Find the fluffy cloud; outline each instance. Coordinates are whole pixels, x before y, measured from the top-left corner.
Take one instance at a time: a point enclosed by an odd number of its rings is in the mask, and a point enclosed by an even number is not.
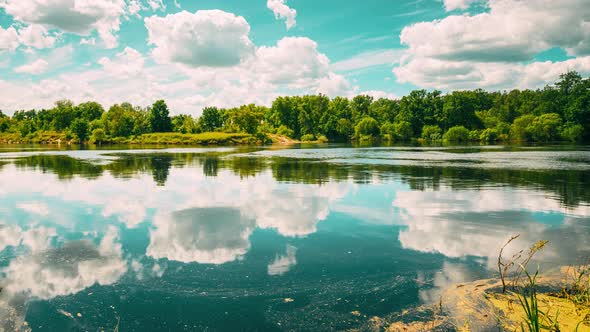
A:
[[[148,4],[152,10],[165,10],[166,8],[166,7],[163,2],[163,0],[148,0]]]
[[[56,40],[56,36],[51,36],[48,31],[44,26],[36,24],[32,24],[28,26],[19,30],[19,39],[22,44],[32,47],[40,49],[46,48],[50,48],[54,46]]]
[[[413,56],[431,57],[443,59],[478,61],[524,61],[529,60],[538,53],[553,47],[565,48],[572,55],[590,55],[590,23],[590,9],[585,0],[568,0],[561,2],[546,0],[519,1],[515,0],[489,0],[490,12],[471,16],[465,15],[459,16],[455,15],[431,22],[423,22],[404,28],[400,36],[401,42],[409,46],[409,51]]]
[[[12,27],[5,29],[0,26],[0,52],[4,50],[15,50],[19,45],[19,40],[17,30]]]
[[[286,25],[287,31],[296,25],[296,19],[297,11],[289,7],[286,3],[287,0],[267,0],[267,6],[274,14],[276,19],[284,19]]]
[[[5,276],[3,292],[11,296],[22,294],[35,298],[46,299],[77,293],[95,284],[108,285],[117,281],[127,270],[127,264],[121,257],[121,245],[116,242],[117,238],[116,230],[110,229],[97,247],[89,241],[68,242],[60,248],[51,249],[45,252],[28,256],[21,256],[12,261],[8,266],[2,269]]]
[[[161,17],[153,16],[145,19],[145,25],[148,31],[148,43],[156,46],[152,53],[158,61],[165,63],[170,62],[176,62],[195,67],[223,67],[236,65],[254,53],[254,46],[249,38],[250,26],[243,17],[219,10],[201,10],[194,13],[190,13],[186,11]]]
[[[562,61],[555,62],[549,61],[524,64],[518,63],[498,63],[463,61],[449,61],[430,58],[406,58],[400,65],[392,70],[400,83],[411,83],[423,87],[448,90],[481,88],[498,89],[525,88],[537,88],[557,81],[560,75],[570,70],[575,70],[584,75],[590,74],[590,56],[586,56]]]
[[[254,74],[259,75],[257,79],[262,79],[271,83],[280,84],[289,84],[296,88],[299,87],[304,88],[309,86],[314,80],[328,77],[330,73],[329,59],[323,54],[318,52],[316,42],[308,38],[300,37],[287,37],[278,41],[277,45],[272,47],[262,47],[257,50],[256,55],[256,61],[253,67]]]
[[[439,191],[418,191],[399,193],[393,203],[394,207],[400,210],[401,219],[408,227],[400,232],[399,239],[404,248],[427,252],[437,252],[449,257],[457,257],[475,256],[488,258],[488,264],[492,269],[500,246],[512,235],[519,232],[522,236],[507,250],[506,255],[510,256],[514,251],[528,247],[540,239],[546,239],[552,242],[551,246],[542,252],[542,257],[549,261],[561,257],[578,257],[578,254],[590,249],[587,245],[582,246],[578,243],[588,243],[588,233],[582,230],[584,221],[590,216],[590,208],[583,206],[567,211],[556,201],[547,197],[544,193],[523,190],[489,189],[482,191],[455,191],[441,187]],[[566,213],[565,223],[559,227],[550,227],[534,219],[532,212],[559,213]],[[572,236],[570,241],[559,241],[565,234]]]
[[[52,238],[56,236],[56,229],[42,226],[31,228],[25,231],[18,226],[12,225],[0,225],[0,253],[8,247],[15,247],[21,245],[21,244],[27,247],[31,252],[36,253],[41,251],[49,247]]]
[[[515,0],[488,0],[489,12],[472,15],[453,15],[440,20],[418,23],[404,28],[400,36],[400,41],[409,47],[406,56],[394,72],[400,82],[421,86],[447,89],[458,88],[488,87],[492,88],[535,87],[541,82],[545,84],[557,77],[536,71],[540,66],[554,72],[569,66],[580,69],[584,73],[588,73],[587,58],[590,54],[590,9],[585,0],[567,0],[563,2],[544,0],[521,1]],[[552,48],[563,48],[569,55],[579,57],[563,62],[539,64],[531,61],[537,54]],[[447,4],[452,7],[461,8],[469,3],[464,1],[454,1]]]
[[[232,261],[244,255],[250,248],[249,237],[254,229],[254,221],[242,217],[241,212],[235,209],[217,208],[204,208],[202,209],[189,209],[175,212],[169,215],[156,216],[154,223],[155,228],[150,235],[150,243],[147,249],[147,255],[156,259],[163,258],[187,263],[194,262],[209,264],[221,264]]]
[[[114,33],[119,32],[120,22],[120,17],[124,15],[127,7],[124,0],[0,0],[0,8],[4,9],[6,13],[14,17],[15,20],[31,24],[38,24],[85,36],[89,35],[92,31],[96,31],[104,42],[106,47],[113,48],[117,46],[117,41]]]
[[[144,57],[136,50],[132,48],[126,47],[123,51],[117,54],[113,60],[105,57],[101,58],[98,62],[102,65],[106,72],[114,76],[127,78],[139,75],[144,68]]]
[[[45,72],[48,68],[48,62],[42,59],[39,59],[35,61],[18,67],[14,69],[15,72],[20,73],[24,73],[28,74],[37,75]]]
[[[332,97],[342,96],[346,96],[353,90],[349,82],[344,76],[332,73],[327,76],[319,79],[318,86],[316,92]]]
[[[99,68],[90,67],[73,72],[66,72],[37,82],[28,80],[0,81],[0,86],[6,93],[0,104],[0,108],[7,110],[50,107],[56,100],[66,98],[78,102],[95,100],[106,106],[125,101],[144,106],[154,100],[163,99],[167,101],[173,114],[184,113],[199,115],[201,109],[206,106],[231,107],[252,103],[270,106],[273,99],[280,95],[293,95],[323,93],[332,96],[349,96],[353,90],[346,78],[333,72],[328,57],[319,51],[317,43],[309,38],[299,37],[285,37],[273,45],[257,47],[249,40],[250,27],[243,17],[217,10],[192,13],[184,12],[164,17],[151,17],[144,19],[150,41],[155,47],[151,53],[156,62],[130,47],[112,56],[105,56],[98,60]],[[52,70],[57,65],[64,66],[63,58],[48,56],[43,58]],[[93,37],[81,39],[83,44],[95,42]],[[41,72],[43,65],[39,62],[36,72]],[[27,67],[20,69],[32,72],[33,68]]]

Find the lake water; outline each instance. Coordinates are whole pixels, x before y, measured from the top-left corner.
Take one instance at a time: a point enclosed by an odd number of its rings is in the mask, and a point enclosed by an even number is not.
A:
[[[441,290],[450,285],[494,276],[498,249],[512,234],[522,234],[515,247],[525,248],[539,239],[551,241],[539,255],[537,264],[542,269],[582,262],[590,256],[590,147],[519,148],[509,147],[419,148],[355,148],[330,146],[299,148],[213,148],[203,149],[56,151],[0,148],[0,329],[44,331],[153,331],[324,330],[369,329],[374,315],[384,323],[399,319],[404,311],[440,300]]]

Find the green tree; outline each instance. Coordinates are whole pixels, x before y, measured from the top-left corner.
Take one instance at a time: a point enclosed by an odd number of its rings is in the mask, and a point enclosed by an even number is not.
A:
[[[102,121],[108,134],[112,137],[127,137],[133,134],[134,127],[135,125],[133,115],[133,107],[128,104],[125,103],[121,104],[116,104],[110,107],[108,111],[102,115]]]
[[[69,127],[71,123],[74,118],[73,106],[73,102],[69,100],[61,100],[56,103],[55,107],[51,110],[52,124],[54,130],[58,131],[62,131]]]
[[[527,127],[527,131],[531,134],[533,140],[536,141],[545,141],[543,142],[554,141],[559,138],[560,129],[562,125],[562,119],[558,114],[554,113],[549,113],[538,116],[534,119],[531,125]]]
[[[164,100],[157,100],[153,105],[150,112],[151,126],[153,132],[171,132],[172,128],[171,119],[169,115],[169,110]]]
[[[402,121],[394,123],[394,128],[396,136],[396,138],[400,140],[405,141],[411,140],[414,136],[413,128],[411,123],[407,121]]]
[[[211,132],[221,128],[223,124],[222,121],[221,115],[218,108],[214,107],[205,107],[198,121],[200,126],[203,131],[207,132]]]
[[[75,136],[77,137],[79,142],[82,143],[88,139],[89,123],[85,118],[76,118],[72,123],[70,127],[70,129]]]
[[[90,101],[85,103],[80,104],[74,107],[74,112],[77,118],[81,118],[85,119],[89,122],[97,119],[100,119],[104,111],[103,107],[99,103]]]
[[[381,137],[386,140],[389,141],[395,141],[396,139],[396,135],[395,126],[390,122],[385,122],[380,128]]]
[[[99,128],[92,130],[92,138],[93,142],[98,143],[96,144],[101,144],[106,141],[107,136],[104,130],[105,129]]]
[[[362,120],[369,115],[369,109],[373,101],[373,97],[366,95],[359,95],[354,97],[350,103],[351,114],[353,123],[358,123]]]

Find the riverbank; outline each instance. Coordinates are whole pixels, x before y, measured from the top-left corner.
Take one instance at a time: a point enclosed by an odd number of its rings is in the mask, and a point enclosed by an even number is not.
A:
[[[523,296],[517,291],[513,289],[502,292],[502,284],[500,279],[486,279],[451,285],[442,291],[439,302],[417,307],[389,317],[372,317],[367,324],[367,330],[402,331],[446,331],[450,330],[463,331],[520,331],[523,324],[525,331],[530,331],[527,327],[527,315],[519,299]],[[581,300],[571,293],[572,283],[580,276],[572,271],[578,271],[576,267],[563,267],[559,270],[550,272],[537,277],[535,286],[540,324],[548,326],[554,322],[558,329],[542,329],[542,331],[568,331],[585,332],[590,331],[590,302]],[[589,281],[586,275],[583,280]]]
[[[153,133],[136,136],[125,137],[105,138],[99,141],[91,140],[91,143],[104,145],[113,144],[120,144],[143,145],[148,144],[171,145],[257,145],[269,143],[269,139],[265,137],[258,137],[244,133],[207,132],[207,133],[192,134],[172,133]],[[17,133],[0,133],[0,144],[62,144],[66,145],[71,144],[79,144],[79,142],[63,133],[47,131],[43,131],[24,137]]]

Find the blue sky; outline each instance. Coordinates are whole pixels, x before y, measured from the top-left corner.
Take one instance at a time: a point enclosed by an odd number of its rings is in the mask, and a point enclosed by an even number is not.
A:
[[[126,101],[145,106],[162,97],[169,102],[173,113],[199,114],[202,108],[210,105],[229,107],[252,102],[269,105],[276,96],[315,93],[348,97],[363,93],[379,97],[398,98],[417,88],[443,90],[482,88],[492,90],[541,87],[552,82],[564,71],[576,70],[586,75],[590,72],[590,7],[585,0],[550,1],[546,0],[369,0],[361,1],[339,0],[93,0],[0,0],[0,108],[9,114],[16,109],[50,107],[56,100],[67,98],[75,101],[96,100],[105,105]]]

